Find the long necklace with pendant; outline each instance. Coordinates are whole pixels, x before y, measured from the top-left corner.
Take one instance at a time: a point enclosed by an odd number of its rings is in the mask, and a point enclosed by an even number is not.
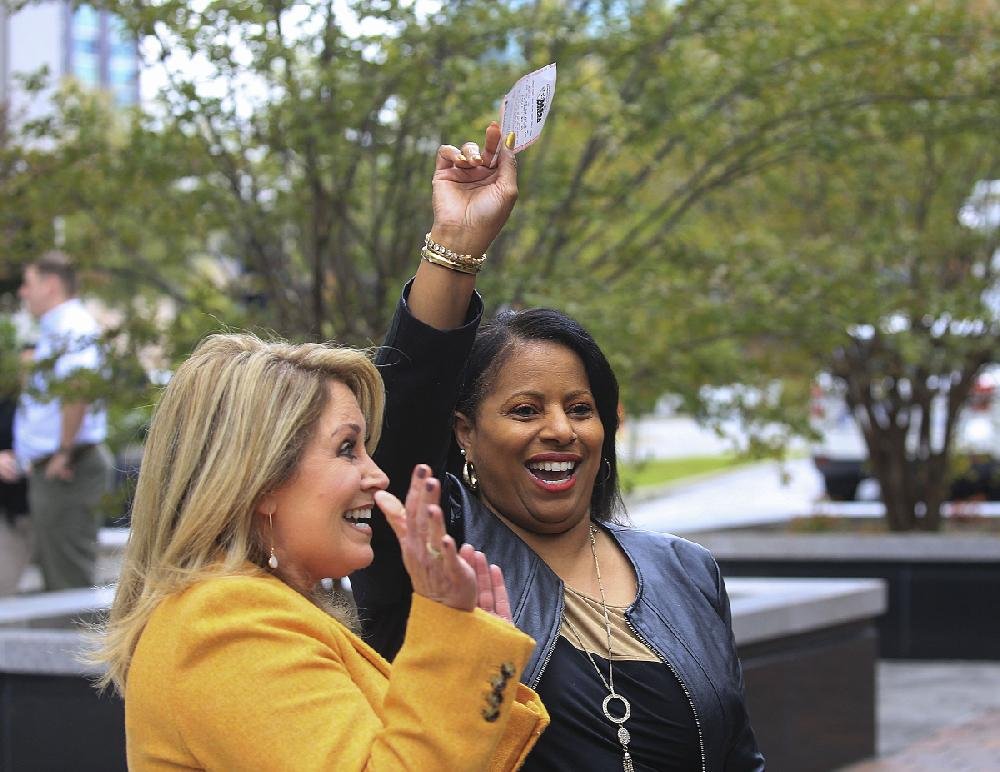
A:
[[[623,772],[635,772],[628,748],[630,734],[624,724],[630,718],[631,706],[627,699],[615,691],[614,684],[612,659],[613,655],[611,627],[596,549],[595,526],[591,524],[589,531],[590,541],[601,598],[601,605],[603,612],[607,637],[608,661],[608,678],[606,679],[591,653],[586,647],[580,634],[569,618],[564,616],[564,621],[577,639],[582,649],[596,670],[601,682],[609,692],[602,702],[602,710],[606,718],[617,727],[617,736],[623,751]],[[617,716],[611,709],[612,704],[623,712]],[[580,597],[587,598],[566,585],[567,589]]]

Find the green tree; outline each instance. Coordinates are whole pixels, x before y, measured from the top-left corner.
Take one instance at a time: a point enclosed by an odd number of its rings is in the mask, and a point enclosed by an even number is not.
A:
[[[184,72],[174,68],[154,107],[164,135],[186,138],[199,162],[187,180],[198,196],[217,255],[231,259],[235,272],[228,289],[242,303],[246,321],[274,328],[286,336],[368,343],[380,338],[400,280],[411,268],[429,218],[428,183],[433,151],[442,141],[479,135],[514,69],[495,54],[512,15],[501,3],[448,3],[430,19],[421,19],[411,3],[328,3],[213,3],[197,9],[185,2],[156,5],[113,4],[169,61],[198,59],[200,67]]]
[[[1000,174],[995,138],[1000,122],[997,36],[991,19],[936,5],[909,9],[921,55],[896,73],[927,98],[881,101],[851,114],[838,133],[822,136],[812,152],[727,190],[707,213],[717,232],[700,236],[706,294],[693,304],[710,320],[703,329],[717,334],[707,350],[718,357],[700,372],[719,384],[734,380],[757,385],[775,399],[746,406],[748,414],[806,428],[807,391],[819,371],[835,376],[863,433],[872,472],[880,482],[889,528],[936,530],[958,464],[953,456],[956,425],[979,372],[1000,355],[1000,331],[996,307],[998,231],[981,216],[972,223],[968,209]],[[782,389],[766,391],[778,379]]]
[[[974,203],[1000,169],[988,126],[1000,120],[1000,105],[994,104],[988,113],[954,109],[907,116],[907,138],[872,136],[870,143],[839,154],[835,162],[803,164],[789,187],[803,204],[802,221],[794,223],[795,240],[810,239],[806,250],[788,244],[789,263],[778,268],[780,293],[762,296],[765,304],[752,301],[748,312],[757,316],[759,333],[797,365],[784,371],[804,387],[812,374],[824,370],[836,378],[863,433],[872,474],[879,480],[889,526],[894,530],[936,530],[958,465],[953,457],[955,431],[981,368],[1000,358],[1000,324],[996,306],[998,232],[979,217],[978,228],[958,215]]]
[[[8,318],[0,317],[0,400],[8,400],[16,397],[20,388],[20,382],[19,375],[21,368],[17,354],[18,350],[16,330],[12,322]]]
[[[630,412],[647,408],[665,389],[682,393],[693,406],[701,384],[739,382],[761,386],[788,375],[775,400],[746,405],[748,413],[787,420],[789,407],[804,403],[806,359],[787,341],[812,333],[799,308],[817,291],[792,258],[833,254],[834,230],[823,239],[799,209],[805,193],[797,182],[877,140],[888,149],[913,145],[920,109],[943,115],[967,105],[996,105],[996,47],[990,17],[969,15],[965,1],[727,0],[600,2],[460,0],[422,15],[415,3],[387,1],[259,3],[107,3],[169,64],[194,58],[197,68],[172,67],[160,95],[140,113],[116,119],[86,95],[66,91],[55,119],[31,128],[28,161],[8,190],[16,193],[17,232],[43,241],[57,216],[64,223],[67,249],[93,258],[94,287],[123,310],[123,328],[134,328],[145,351],[156,342],[167,361],[184,353],[203,331],[219,324],[271,328],[291,338],[331,338],[355,344],[378,341],[430,218],[427,186],[436,145],[479,136],[503,92],[526,70],[556,60],[561,75],[544,137],[521,158],[521,206],[495,246],[481,281],[491,308],[505,303],[557,305],[582,318],[612,353]],[[850,288],[822,275],[832,304],[855,298]],[[165,296],[173,306],[165,336],[157,315]],[[860,183],[833,203],[867,191]]]
[[[80,210],[118,213],[120,200],[151,202],[130,229],[123,222],[139,205],[132,203],[114,225],[139,241],[171,239],[163,258],[128,250],[147,283],[154,282],[163,266],[189,266],[192,251],[232,258],[239,270],[229,287],[232,298],[258,300],[247,313],[291,336],[331,337],[357,343],[379,338],[400,279],[410,270],[428,216],[426,188],[431,154],[437,143],[478,136],[504,90],[526,69],[557,60],[561,74],[552,124],[523,167],[524,208],[493,251],[492,270],[483,279],[494,303],[586,299],[596,286],[623,292],[681,257],[677,233],[699,203],[725,187],[813,147],[860,107],[887,100],[910,100],[920,89],[887,74],[924,54],[911,40],[916,25],[900,1],[869,8],[822,0],[810,3],[697,0],[676,4],[657,2],[464,2],[447,3],[423,18],[412,2],[311,3],[108,3],[169,63],[194,59],[198,67],[168,69],[169,79],[147,116],[139,116],[109,163],[133,167],[125,181],[147,180],[163,199],[126,185],[116,191],[114,173]],[[151,233],[158,216],[185,224],[174,230],[198,236],[186,246],[168,233]],[[77,122],[78,161],[87,160],[87,142],[102,142],[100,132]],[[172,184],[184,183],[197,209],[179,211]],[[87,251],[105,252],[91,236]]]

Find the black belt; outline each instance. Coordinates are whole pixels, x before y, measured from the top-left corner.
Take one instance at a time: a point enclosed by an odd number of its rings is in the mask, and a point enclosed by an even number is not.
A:
[[[69,451],[69,460],[71,464],[76,464],[83,456],[94,448],[98,447],[99,443],[80,443],[72,446]],[[48,464],[58,451],[39,457],[32,462],[33,466],[43,466]]]

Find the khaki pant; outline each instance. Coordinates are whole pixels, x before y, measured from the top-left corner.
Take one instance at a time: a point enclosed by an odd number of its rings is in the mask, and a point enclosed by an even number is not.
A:
[[[97,554],[98,531],[104,515],[101,506],[105,494],[110,490],[112,463],[108,448],[97,444],[81,452],[73,468],[73,480],[46,479],[44,464],[38,463],[32,469],[28,489],[29,510],[35,537],[37,557],[47,591],[93,586]]]
[[[33,542],[29,517],[23,516],[14,519],[12,523],[4,516],[0,516],[0,597],[16,593],[22,575],[32,556]]]

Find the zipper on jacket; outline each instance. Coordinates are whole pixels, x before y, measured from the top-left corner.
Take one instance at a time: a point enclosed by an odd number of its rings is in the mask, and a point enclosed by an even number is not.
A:
[[[695,721],[698,737],[701,762],[701,772],[707,772],[707,764],[702,729],[699,716],[689,689],[673,665],[653,646],[636,629],[626,614],[625,619],[631,632],[651,651],[666,665],[681,687],[690,707]],[[547,651],[536,676],[530,685],[535,690],[547,667],[556,647],[559,635],[558,629],[552,644]],[[565,605],[564,598],[565,588],[560,580],[559,612],[558,617],[561,621]]]
[[[630,619],[625,615],[626,623],[634,635],[667,666],[681,687],[691,709],[697,729],[702,772],[707,772],[707,765],[703,734],[699,716],[692,697],[688,688],[676,669],[652,644],[645,639],[633,625]]]
[[[556,633],[552,640],[552,644],[547,651],[536,676],[530,685],[531,689],[537,689],[538,684],[547,667],[556,647],[560,633],[561,623],[565,606],[564,597],[565,589],[560,579],[560,596],[558,606],[558,613],[557,617],[560,621],[560,628],[557,628]]]

